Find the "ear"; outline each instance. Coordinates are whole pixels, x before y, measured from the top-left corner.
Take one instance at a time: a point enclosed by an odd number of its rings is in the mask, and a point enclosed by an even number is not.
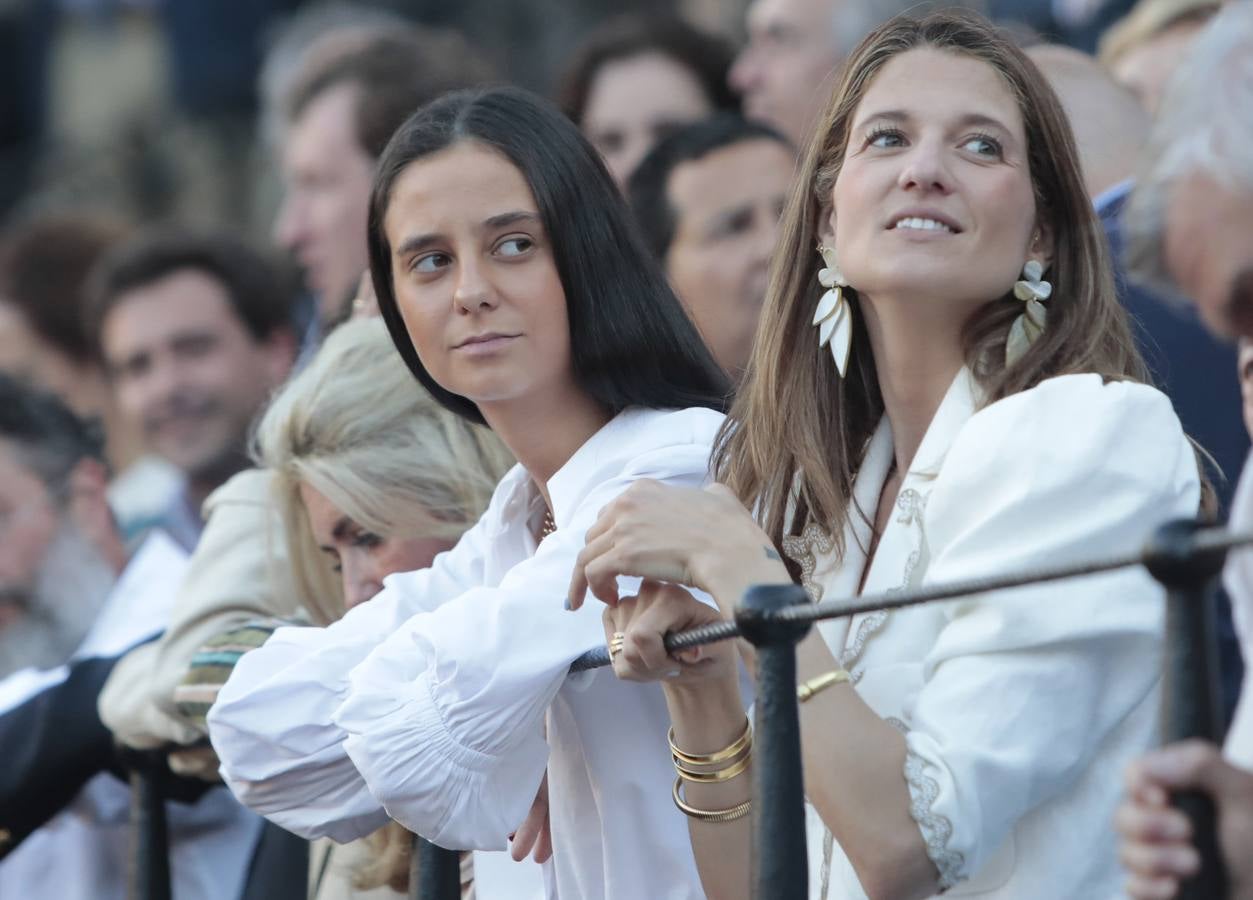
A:
[[[119,573],[125,565],[126,559],[125,549],[107,498],[108,473],[104,463],[90,458],[84,458],[78,462],[68,477],[70,518],[96,549]]]
[[[261,344],[265,357],[265,369],[271,387],[277,387],[285,382],[292,370],[297,355],[298,343],[294,331],[287,328],[276,328]]]
[[[1038,222],[1027,252],[1027,259],[1036,259],[1042,263],[1046,276],[1051,269],[1055,254],[1055,238],[1052,228],[1046,223]]]
[[[835,219],[833,206],[823,206],[819,211],[818,234],[819,242],[829,247],[835,247]]]

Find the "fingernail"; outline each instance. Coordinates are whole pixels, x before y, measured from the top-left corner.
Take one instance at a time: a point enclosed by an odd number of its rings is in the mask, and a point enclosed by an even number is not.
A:
[[[571,598],[567,597],[564,601],[564,609],[567,611],[572,611],[573,609]]]

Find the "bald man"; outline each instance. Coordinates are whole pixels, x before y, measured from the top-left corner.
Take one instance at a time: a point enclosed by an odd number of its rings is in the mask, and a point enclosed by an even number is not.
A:
[[[1099,211],[1105,193],[1113,190],[1132,177],[1137,160],[1149,135],[1150,118],[1131,92],[1114,81],[1093,56],[1059,45],[1041,45],[1028,49],[1027,53],[1042,71],[1061,100],[1071,122],[1081,159],[1086,187]]]

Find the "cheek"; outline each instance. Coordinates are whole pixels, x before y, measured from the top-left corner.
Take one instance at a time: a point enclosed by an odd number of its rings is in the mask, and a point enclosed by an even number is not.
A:
[[[689,242],[673,247],[667,259],[667,273],[674,289],[685,302],[693,302],[710,290],[716,290],[718,282],[727,278],[727,269],[734,266],[733,258],[722,260],[728,266],[718,267],[719,254],[713,249],[694,245]]]
[[[420,293],[410,285],[397,285],[397,306],[410,340],[424,367],[433,371],[439,369],[442,363],[441,355],[435,351],[442,346],[444,321],[438,310],[440,305],[435,298],[424,291]]]
[[[440,539],[420,538],[422,539],[393,539],[386,542],[378,555],[379,578],[391,573],[414,571],[429,567],[434,559],[439,553],[451,548],[453,542]]]

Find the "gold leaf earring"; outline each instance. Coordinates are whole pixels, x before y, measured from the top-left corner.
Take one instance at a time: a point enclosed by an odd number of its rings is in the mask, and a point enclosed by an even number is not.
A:
[[[1052,294],[1052,283],[1043,280],[1044,266],[1039,260],[1031,259],[1024,264],[1023,277],[1014,284],[1014,296],[1025,303],[1025,309],[1012,324],[1006,343],[1006,366],[1015,364],[1042,333],[1046,325],[1047,312],[1043,304]]]
[[[845,377],[851,346],[852,326],[852,314],[851,305],[843,295],[843,289],[849,286],[838,266],[834,249],[820,245],[818,249],[825,265],[818,273],[818,281],[826,290],[819,301],[812,323],[819,328],[819,346],[829,346],[840,376]]]

